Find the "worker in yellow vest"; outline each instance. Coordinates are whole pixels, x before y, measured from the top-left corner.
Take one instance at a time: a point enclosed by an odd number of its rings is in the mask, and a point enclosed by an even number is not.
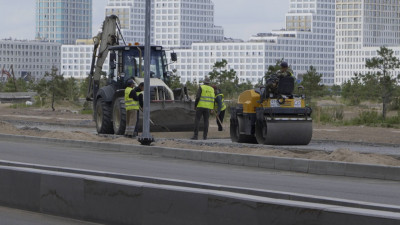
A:
[[[214,110],[216,114],[216,120],[218,127],[218,131],[223,131],[222,123],[223,123],[226,107],[225,103],[224,102],[224,95],[222,94],[220,89],[216,87],[214,87],[215,94],[216,98],[215,96]]]
[[[209,123],[210,110],[213,110],[214,106],[214,101],[215,97],[214,90],[210,85],[210,80],[207,76],[203,81],[203,85],[200,86],[197,92],[196,97],[195,104],[196,114],[195,119],[194,136],[190,139],[196,140],[198,139],[199,123],[199,122],[202,116],[204,121],[203,139],[206,140],[207,138]]]
[[[136,137],[135,131],[135,127],[138,117],[137,118],[137,113],[139,109],[139,102],[138,97],[136,93],[133,88],[134,88],[134,81],[130,78],[127,82],[127,86],[125,90],[125,99],[126,119],[126,125],[125,136],[128,137],[132,138]]]

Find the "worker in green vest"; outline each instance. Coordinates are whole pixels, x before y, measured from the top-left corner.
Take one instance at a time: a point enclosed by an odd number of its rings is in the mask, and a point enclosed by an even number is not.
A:
[[[216,98],[215,96],[214,110],[216,114],[216,120],[218,127],[218,131],[223,131],[222,123],[223,123],[226,107],[225,103],[224,102],[224,96],[221,92],[221,91],[218,87],[214,87],[215,94]]]
[[[137,113],[139,109],[139,100],[137,94],[133,88],[134,88],[134,81],[130,78],[127,82],[127,86],[125,90],[125,98],[126,118],[126,125],[125,136],[128,137],[132,138],[136,137],[135,131],[135,127],[138,117],[137,118]]]
[[[194,136],[190,139],[196,140],[198,139],[199,123],[199,122],[202,116],[203,117],[204,125],[203,135],[203,139],[206,140],[207,138],[209,123],[210,110],[213,110],[214,106],[214,101],[215,97],[214,90],[210,85],[210,80],[207,76],[203,81],[203,85],[200,86],[197,92],[195,102],[196,115],[195,117]]]

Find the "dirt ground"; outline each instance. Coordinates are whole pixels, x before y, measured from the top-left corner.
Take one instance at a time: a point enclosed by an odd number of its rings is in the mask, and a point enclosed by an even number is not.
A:
[[[40,109],[31,107],[27,108],[11,108],[9,104],[0,104],[0,133],[31,136],[103,142],[109,142],[131,144],[140,144],[134,139],[128,139],[123,137],[113,136],[103,137],[95,134],[95,126],[91,115],[82,115],[76,110],[57,108],[56,112],[49,109]],[[351,151],[348,149],[338,149],[330,153],[319,151],[304,152],[284,150],[270,149],[266,146],[259,145],[255,145],[251,147],[243,146],[239,146],[206,144],[200,144],[195,141],[187,142],[183,142],[176,139],[188,139],[194,134],[191,132],[161,132],[152,134],[157,141],[152,145],[179,148],[225,152],[256,155],[301,158],[320,160],[338,161],[385,165],[400,166],[400,160],[390,156],[375,154],[363,154]],[[400,129],[374,127],[354,126],[337,127],[327,125],[313,124],[313,140],[329,140],[388,144],[400,144]],[[19,124],[36,122],[69,126],[73,125],[78,127],[72,131],[68,131],[60,129],[55,131],[41,130],[31,125],[24,126],[17,128],[12,124],[17,120]],[[210,120],[210,129],[208,137],[211,139],[220,138],[229,139],[229,123],[225,122],[224,131],[218,133],[216,123]],[[229,117],[225,119],[229,122]],[[93,128],[92,132],[89,131]]]

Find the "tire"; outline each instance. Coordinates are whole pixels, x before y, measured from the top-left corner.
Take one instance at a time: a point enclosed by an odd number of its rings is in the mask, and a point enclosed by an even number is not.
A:
[[[113,108],[112,119],[113,117],[113,126],[114,134],[118,135],[122,135],[125,133],[126,123],[126,112],[124,99],[123,97],[119,97],[114,101]]]
[[[252,143],[250,144],[257,143],[257,142],[256,138],[252,135],[241,134],[240,132],[239,121],[240,118],[233,119],[231,118],[230,130],[230,134],[232,142],[245,143]]]
[[[255,126],[255,135],[256,139],[259,144],[265,144],[266,142],[267,129],[267,125],[265,121],[266,120],[257,120]]]
[[[97,100],[95,111],[95,119],[97,132],[100,134],[112,134],[114,133],[113,129],[113,125],[111,119],[111,104],[108,103],[103,101],[101,98]]]
[[[239,138],[238,127],[238,123],[237,119],[235,120],[236,119],[231,119],[230,122],[230,135],[232,142],[238,142]]]

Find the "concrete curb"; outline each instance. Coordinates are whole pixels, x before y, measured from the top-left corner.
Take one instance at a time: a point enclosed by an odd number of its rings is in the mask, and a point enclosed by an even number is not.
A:
[[[93,148],[111,151],[117,151],[130,152],[138,154],[159,156],[169,158],[209,162],[242,166],[254,167],[288,171],[322,175],[326,175],[343,176],[376,179],[400,181],[400,167],[351,163],[328,161],[321,161],[304,159],[276,157],[260,156],[219,152],[171,148],[155,146],[147,146],[97,142],[93,142],[74,140],[70,140],[24,136],[4,134],[0,134],[0,140],[11,141],[19,141],[60,144],[67,145],[73,147],[84,147]]]
[[[400,222],[400,213],[305,202],[277,199],[229,192],[168,185],[163,185],[95,176],[65,173],[27,168],[5,167],[0,165],[0,204],[32,211],[83,220],[108,224],[166,224],[173,225],[178,224],[237,225],[245,224],[249,225],[270,224],[289,225],[293,224],[336,225],[342,224],[363,225],[394,225]]]

